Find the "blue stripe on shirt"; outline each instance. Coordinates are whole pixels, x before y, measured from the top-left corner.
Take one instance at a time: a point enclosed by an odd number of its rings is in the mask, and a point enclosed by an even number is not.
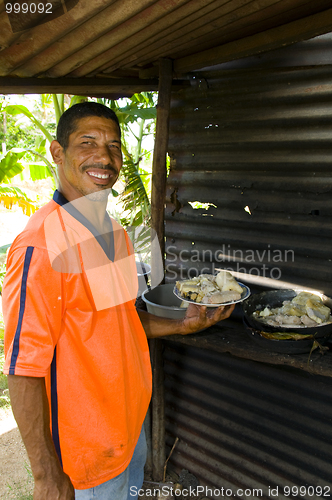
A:
[[[15,369],[19,351],[20,336],[21,332],[24,314],[26,301],[27,281],[29,269],[34,247],[29,246],[26,251],[23,270],[22,280],[21,284],[20,305],[18,322],[17,327],[14,338],[13,347],[9,372],[10,376],[15,374]]]
[[[56,452],[58,456],[61,465],[62,467],[62,458],[61,453],[59,433],[58,412],[58,404],[57,381],[57,376],[56,353],[56,348],[55,346],[53,359],[51,365],[51,418],[52,436]]]

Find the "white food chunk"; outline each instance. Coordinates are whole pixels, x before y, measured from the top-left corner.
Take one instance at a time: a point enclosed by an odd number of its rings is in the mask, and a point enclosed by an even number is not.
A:
[[[282,314],[278,314],[275,318],[276,322],[280,325],[282,324],[287,325],[299,325],[301,324],[301,320],[299,317],[295,316],[287,316]]]
[[[317,323],[313,320],[309,318],[305,313],[301,318],[300,317],[302,323],[307,327],[313,327],[317,325]]]
[[[221,291],[235,291],[241,294],[243,290],[242,289],[242,288],[228,271],[221,271],[217,274],[216,278],[216,282]]]
[[[215,282],[215,276],[211,274],[202,274],[197,277],[201,280],[199,281],[206,280],[207,280],[211,282]]]
[[[185,294],[189,292],[196,292],[198,293],[200,289],[199,286],[199,285],[196,280],[189,280],[181,282],[176,282],[176,286],[177,288],[181,294]]]
[[[210,295],[207,303],[214,304],[220,304],[226,302],[238,300],[242,297],[241,296],[238,292],[230,291],[227,291],[223,292],[216,292]]]
[[[281,313],[288,316],[296,316],[301,317],[306,312],[304,306],[295,304],[291,302],[287,304],[284,304],[281,309]]]
[[[280,326],[279,323],[277,323],[274,319],[270,318],[269,318],[265,321],[266,323],[267,324],[271,326]]]
[[[259,315],[259,316],[264,317],[270,316],[272,313],[271,309],[268,308],[270,307],[265,307],[265,309],[260,312]]]
[[[319,300],[317,301],[313,299],[309,299],[306,304],[306,311],[308,316],[317,323],[319,324],[328,321],[329,318],[332,311]]]
[[[208,293],[216,290],[216,286],[209,280],[205,278],[202,280],[201,281],[201,289],[204,294],[206,294]]]
[[[302,306],[305,306],[308,300],[312,298],[320,300],[320,298],[316,295],[309,292],[300,292],[297,296],[292,299],[292,303]]]

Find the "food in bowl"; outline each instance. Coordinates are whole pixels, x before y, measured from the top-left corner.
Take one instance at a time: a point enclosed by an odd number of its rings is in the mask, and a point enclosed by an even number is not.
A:
[[[189,280],[179,281],[176,282],[176,289],[181,297],[186,300],[188,299],[197,303],[206,304],[218,304],[240,300],[243,289],[237,282],[230,272],[224,271],[220,271],[217,275],[207,274],[202,274]]]
[[[291,300],[284,300],[281,307],[271,307],[267,306],[262,310],[255,310],[252,315],[254,319],[264,324],[272,326],[285,326],[310,327],[321,326],[327,324],[332,323],[331,309],[325,305],[319,296],[308,292],[301,292]]]

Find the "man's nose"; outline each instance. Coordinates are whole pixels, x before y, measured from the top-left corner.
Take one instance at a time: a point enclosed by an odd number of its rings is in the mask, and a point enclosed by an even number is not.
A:
[[[102,146],[101,144],[95,154],[96,163],[97,162],[101,163],[104,165],[113,164],[113,155],[111,149],[106,145]]]

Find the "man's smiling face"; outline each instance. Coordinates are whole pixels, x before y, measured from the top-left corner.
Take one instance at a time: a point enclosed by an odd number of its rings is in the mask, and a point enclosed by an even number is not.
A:
[[[69,143],[65,152],[57,141],[53,141],[51,145],[51,151],[55,162],[58,166],[58,171],[60,184],[59,188],[68,201],[112,188],[117,179],[122,165],[121,143],[118,125],[112,120],[104,117],[90,116],[77,120],[76,129],[69,137]]]

